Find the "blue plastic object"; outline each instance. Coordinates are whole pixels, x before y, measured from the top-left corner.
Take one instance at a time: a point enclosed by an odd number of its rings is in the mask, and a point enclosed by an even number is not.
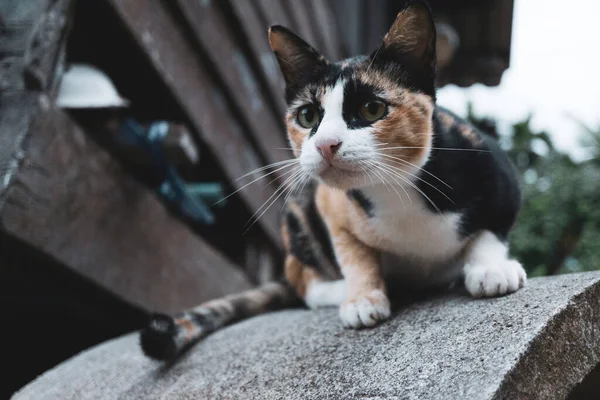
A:
[[[214,224],[215,216],[204,201],[212,202],[215,198],[219,199],[223,197],[223,190],[220,183],[207,183],[187,184],[179,174],[175,166],[170,163],[164,151],[162,144],[168,132],[169,124],[163,121],[157,121],[152,123],[147,130],[139,123],[133,119],[126,119],[121,128],[122,140],[134,142],[150,155],[155,167],[165,178],[157,189],[161,196],[173,204],[186,216],[195,221],[210,225]]]

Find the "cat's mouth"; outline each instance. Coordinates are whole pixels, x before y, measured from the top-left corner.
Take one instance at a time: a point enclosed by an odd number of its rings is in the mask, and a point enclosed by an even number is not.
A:
[[[362,179],[365,170],[358,168],[353,168],[350,166],[343,166],[332,164],[323,167],[318,174],[319,178],[325,183],[330,186],[346,189],[350,187],[354,187],[356,181]]]
[[[323,164],[320,169],[319,174],[321,176],[328,174],[336,173],[343,174],[347,174],[360,173],[364,171],[364,168],[361,168],[360,166],[347,163],[335,163],[331,163]]]

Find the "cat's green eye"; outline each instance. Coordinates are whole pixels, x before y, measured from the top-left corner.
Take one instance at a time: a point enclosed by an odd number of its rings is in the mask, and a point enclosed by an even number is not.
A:
[[[320,120],[320,116],[318,111],[315,106],[308,105],[302,107],[298,110],[297,117],[298,123],[303,127],[307,129],[313,128],[314,126],[318,124]]]
[[[375,100],[373,101],[369,101],[361,105],[359,112],[361,118],[368,121],[375,121],[383,117],[385,113],[387,108],[385,103],[381,101]]]

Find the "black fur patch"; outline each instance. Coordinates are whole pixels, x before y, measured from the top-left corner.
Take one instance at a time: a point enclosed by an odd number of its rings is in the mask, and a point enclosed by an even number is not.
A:
[[[290,237],[291,253],[299,259],[303,264],[311,266],[317,266],[319,262],[316,258],[312,246],[312,242],[307,233],[307,228],[302,226],[299,220],[292,212],[288,212],[286,218],[287,225],[289,230]]]
[[[376,87],[353,79],[351,79],[345,83],[344,90],[344,99],[342,111],[342,116],[346,123],[349,129],[360,129],[372,125],[375,121],[368,121],[359,117],[359,109],[361,105],[369,101],[376,100],[381,100],[378,96],[380,91]]]
[[[321,251],[321,255],[326,258],[326,260],[330,266],[335,266],[336,262],[334,250],[332,241],[324,221],[318,211],[314,200],[305,210],[307,219],[310,225],[311,231]],[[331,279],[340,279],[339,269],[335,268],[331,270],[325,266],[324,260],[320,260],[319,265],[315,268],[325,277]]]
[[[293,201],[302,210],[304,219],[307,225],[301,223],[288,208],[285,215],[288,232],[290,238],[291,246],[290,253],[296,257],[302,263],[315,269],[324,278],[333,280],[341,278],[341,273],[336,261],[332,241],[325,223],[322,217],[318,212],[315,199],[317,185],[317,181],[312,181],[306,184],[302,192],[295,195]]]
[[[347,192],[347,196],[358,204],[368,217],[374,217],[374,207],[372,202],[365,196],[363,192],[357,189],[352,189]]]
[[[459,128],[460,124],[472,125],[444,108],[436,107],[434,114],[434,134],[431,154],[424,170],[436,176],[449,185],[451,189],[427,173],[421,172],[418,177],[430,185],[417,181],[417,186],[429,197],[442,212],[462,212],[461,235],[468,236],[480,230],[489,230],[502,240],[506,238],[516,218],[521,202],[520,186],[514,168],[506,155],[496,141],[473,127],[474,132],[482,139],[478,144],[463,136]],[[423,199],[432,212],[437,212],[428,200]],[[433,186],[447,194],[451,201],[429,185]],[[448,127],[442,120],[454,122]]]
[[[144,353],[149,357],[158,360],[166,360],[174,358],[178,351],[174,338],[176,337],[179,328],[171,316],[160,314],[153,314],[147,327],[141,332],[140,339],[140,344]]]
[[[219,321],[219,317],[216,311],[207,308],[207,313],[201,313],[195,312],[191,313],[191,317],[194,323],[199,326],[207,333],[212,332],[220,326],[218,322]]]

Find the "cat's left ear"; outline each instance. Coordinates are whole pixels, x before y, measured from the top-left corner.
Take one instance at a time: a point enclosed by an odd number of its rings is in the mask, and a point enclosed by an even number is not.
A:
[[[288,29],[281,26],[276,25],[269,28],[269,42],[278,62],[286,83],[286,92],[288,99],[293,92],[307,83],[327,66],[328,62],[320,53],[307,43]]]
[[[398,15],[394,23],[386,35],[380,48],[370,56],[374,61],[397,62],[407,69],[410,74],[419,81],[420,88],[429,94],[435,95],[434,91],[436,70],[436,29],[431,9],[425,1],[411,1]]]

